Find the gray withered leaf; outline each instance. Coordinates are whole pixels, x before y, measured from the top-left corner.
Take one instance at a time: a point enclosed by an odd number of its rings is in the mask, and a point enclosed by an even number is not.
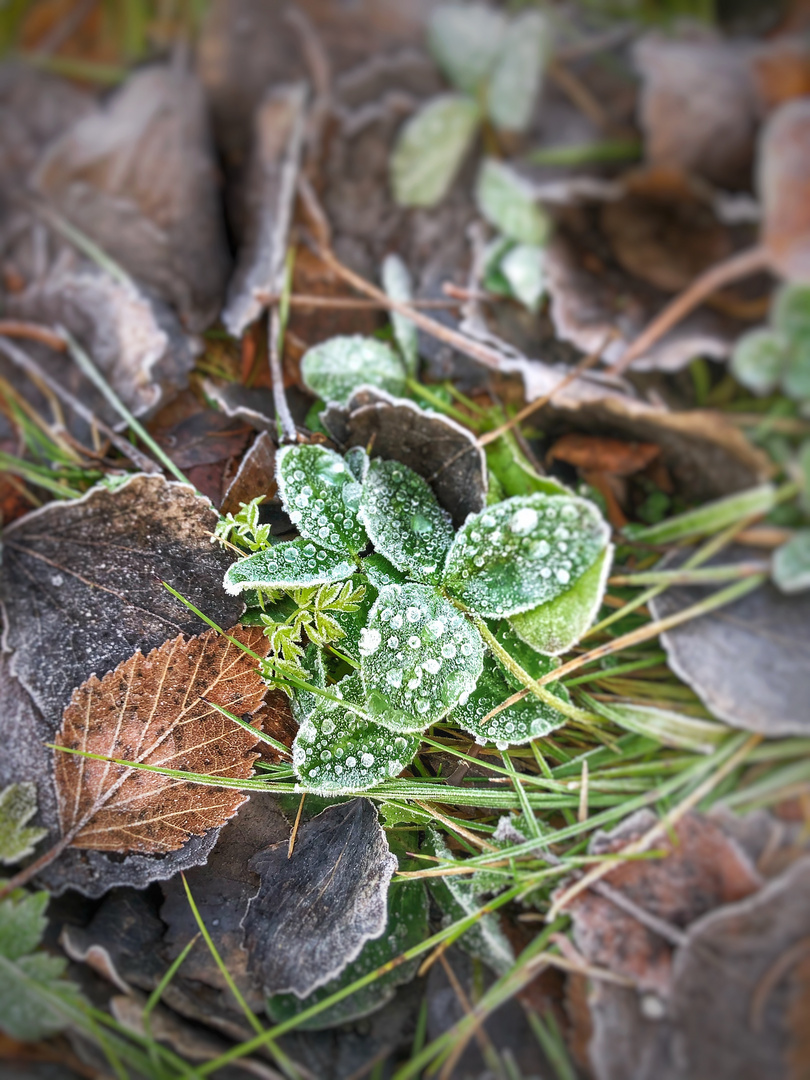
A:
[[[235,625],[243,609],[242,601],[222,593],[221,582],[232,556],[210,543],[217,516],[210,503],[186,485],[165,481],[162,477],[135,475],[115,491],[99,486],[71,503],[53,503],[20,519],[4,531],[0,594],[5,620],[4,647],[14,653],[10,666],[54,732],[73,690],[94,673],[103,675],[140,649],[145,653],[180,633],[199,633],[204,624],[162,586],[163,579],[220,625]]]
[[[810,594],[785,595],[768,582],[732,604],[664,632],[661,637],[671,668],[695,691],[713,715],[731,725],[771,736],[806,735],[810,730],[807,701],[810,684]],[[706,598],[711,592],[703,587],[673,587],[650,602],[654,619],[664,618]],[[716,560],[725,563],[750,560],[750,550],[731,546]],[[685,556],[665,560],[666,567],[675,567]]]
[[[51,144],[38,164],[34,185],[68,220],[93,239],[103,251],[177,309],[184,323],[194,332],[204,329],[218,315],[229,265],[221,203],[204,93],[196,78],[179,64],[146,66],[135,73],[109,99],[105,106],[78,121]]]
[[[487,474],[484,456],[471,433],[453,420],[421,408],[413,402],[393,398],[381,391],[365,389],[355,393],[344,408],[331,405],[321,416],[321,421],[341,448],[372,445],[375,458],[401,462],[428,481],[442,507],[450,513],[454,527],[458,528],[470,513],[476,513],[484,507],[487,488]]]
[[[338,975],[360,953],[366,941],[381,936],[387,923],[387,891],[398,863],[378,822],[376,807],[361,797],[329,808],[299,829],[292,857],[288,858],[287,843],[278,844],[256,855],[248,865],[261,876],[259,892],[251,902],[244,923],[249,969],[257,973],[266,994],[293,993],[302,998]]]

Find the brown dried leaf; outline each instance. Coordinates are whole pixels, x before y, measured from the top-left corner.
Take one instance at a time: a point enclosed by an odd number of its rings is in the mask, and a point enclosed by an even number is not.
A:
[[[773,268],[785,278],[805,282],[810,278],[810,98],[801,98],[781,105],[772,115],[763,129],[758,148],[758,186],[763,205],[762,241],[768,250]]]
[[[660,447],[654,443],[632,442],[612,438],[573,433],[569,433],[556,441],[546,454],[548,460],[561,460],[583,469],[596,470],[620,476],[626,476],[645,469],[660,453]]]
[[[56,741],[66,748],[173,769],[236,778],[249,778],[256,755],[252,750],[257,738],[220,714],[209,701],[240,715],[254,713],[261,704],[265,689],[255,660],[213,629],[189,640],[180,635],[144,656],[140,651],[101,679],[93,676],[74,692]],[[55,771],[61,830],[71,846],[86,849],[153,854],[177,850],[191,835],[199,835],[226,822],[247,798],[243,792],[188,783],[163,775],[58,752]],[[260,628],[238,628],[232,635],[262,656],[269,645]]]

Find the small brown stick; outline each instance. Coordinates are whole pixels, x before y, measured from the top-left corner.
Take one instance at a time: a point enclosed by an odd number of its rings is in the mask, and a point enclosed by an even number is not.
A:
[[[0,334],[6,337],[33,340],[45,345],[57,351],[65,351],[67,347],[65,339],[58,333],[42,325],[25,321],[0,319]]]
[[[0,350],[13,363],[35,381],[39,381],[89,425],[94,426],[131,462],[146,473],[153,474],[161,472],[160,467],[149,457],[102,421],[86,406],[46,372],[30,357],[11,342],[0,337]]]
[[[292,294],[289,298],[289,307],[294,308],[314,308],[358,310],[384,310],[389,306],[376,300],[350,297],[333,297],[305,294]],[[459,308],[461,300],[448,300],[433,299],[414,300],[410,302],[416,309],[430,309],[443,310]],[[261,304],[268,305],[278,302],[280,297],[275,294],[256,292],[254,294]]]
[[[620,360],[609,369],[609,374],[618,375],[647,351],[684,317],[715,292],[734,281],[758,271],[767,269],[770,264],[770,255],[765,247],[759,245],[734,255],[713,266],[697,277],[693,283],[660,312],[640,335],[628,348]]]
[[[292,857],[303,810],[306,794],[307,793],[302,794],[294,824],[291,834],[288,846],[288,859]]]
[[[547,66],[548,76],[579,110],[598,127],[604,130],[611,130],[615,125],[610,116],[587,86],[563,64],[556,58]]]

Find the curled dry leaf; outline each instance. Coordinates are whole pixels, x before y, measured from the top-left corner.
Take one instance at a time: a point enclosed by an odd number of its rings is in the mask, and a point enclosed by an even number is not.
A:
[[[345,408],[330,406],[322,415],[322,422],[342,450],[355,446],[371,446],[373,455],[384,460],[394,460],[406,465],[428,481],[441,505],[450,513],[455,526],[459,527],[470,513],[475,513],[483,509],[487,487],[487,474],[483,453],[468,430],[448,418],[426,411],[410,401],[394,398],[379,390],[362,389],[354,394]]]
[[[261,705],[265,690],[256,660],[215,630],[187,640],[180,635],[144,656],[140,651],[102,678],[92,676],[74,692],[55,742],[66,749],[193,773],[244,779],[251,775],[257,737],[218,712],[215,704],[239,715],[252,715]],[[178,849],[186,840],[225,823],[248,797],[242,791],[180,782],[171,777],[57,751],[55,777],[63,842],[82,849],[160,854]],[[261,657],[270,645],[260,628],[237,629],[231,636]]]
[[[51,145],[39,161],[33,181],[36,188],[61,214],[95,241],[103,251],[177,309],[185,325],[194,332],[202,330],[218,316],[229,263],[203,89],[179,64],[150,66],[135,73],[109,100],[105,107],[79,120]]]
[[[692,687],[713,715],[737,727],[771,736],[806,735],[810,729],[807,700],[810,683],[810,597],[807,593],[789,596],[767,583],[732,604],[660,635],[671,667],[682,680]],[[665,618],[708,596],[707,589],[699,587],[671,588],[650,602],[651,611],[655,619]],[[734,546],[712,561],[727,564],[751,559],[750,550]],[[668,568],[678,565],[684,556],[664,561]]]
[[[358,955],[366,941],[380,936],[385,931],[388,885],[398,863],[377,820],[376,806],[362,798],[331,807],[299,829],[292,857],[288,858],[287,844],[276,845],[255,856],[249,866],[262,877],[259,892],[251,902],[244,924],[250,967],[257,973],[266,994],[293,993],[302,998],[340,973]]]
[[[758,186],[763,205],[762,241],[767,249],[774,269],[785,279],[804,282],[810,279],[810,98],[804,97],[781,105],[773,114],[763,129],[758,150]]]

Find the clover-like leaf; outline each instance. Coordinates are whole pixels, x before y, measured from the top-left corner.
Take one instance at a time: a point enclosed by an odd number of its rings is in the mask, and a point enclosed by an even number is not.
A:
[[[441,508],[431,488],[421,476],[398,462],[378,459],[372,462],[362,492],[358,514],[376,550],[384,555],[394,566],[420,581],[435,583],[440,579],[444,561],[454,536],[450,515]]]
[[[428,46],[435,60],[448,81],[461,90],[473,94],[493,69],[507,22],[502,14],[484,3],[462,4],[443,4],[433,12],[428,25]]]
[[[433,206],[446,194],[473,140],[480,118],[478,105],[464,94],[449,94],[433,98],[405,123],[399,134],[390,162],[392,185],[396,201],[403,206]]]
[[[347,450],[344,456],[344,460],[347,467],[358,482],[362,484],[365,480],[370,464],[370,460],[365,450],[362,446],[354,446]]]
[[[543,247],[533,244],[515,244],[502,258],[499,265],[499,270],[508,286],[510,293],[530,311],[535,311],[545,291],[546,285],[544,269],[545,251]]]
[[[775,329],[792,339],[810,336],[810,286],[790,283],[782,286],[776,291],[771,305],[770,320]]]
[[[550,51],[550,28],[543,13],[528,10],[511,21],[501,41],[498,58],[489,83],[487,95],[487,111],[495,126],[506,131],[525,131],[530,124],[542,77],[546,58]]]
[[[8,865],[16,863],[31,854],[36,844],[47,835],[48,829],[25,826],[37,812],[36,786],[33,782],[11,784],[4,788],[0,794],[0,862]]]
[[[319,699],[318,704],[300,728],[293,746],[293,764],[302,786],[308,791],[324,795],[331,795],[365,790],[400,774],[417,752],[420,740],[418,736],[397,734],[375,722],[329,700]],[[362,708],[365,704],[363,688],[359,673],[348,677],[332,688],[331,692]]]
[[[370,612],[367,626],[361,640],[361,674],[371,715],[376,721],[398,733],[417,733],[446,714],[463,698],[474,690],[483,662],[483,644],[477,631],[454,607],[431,587],[414,583],[384,586]]]
[[[465,702],[456,706],[447,719],[472,734],[478,744],[493,743],[500,749],[528,742],[537,737],[543,736],[563,725],[567,721],[564,715],[531,694],[488,719],[483,720],[492,710],[503,703],[514,691],[497,662],[487,653],[484,658],[483,671],[472,694]],[[568,692],[559,683],[551,683],[547,688],[567,702]],[[546,659],[546,672],[551,670],[551,663]]]
[[[773,557],[773,581],[782,592],[790,594],[810,589],[810,529],[801,529],[785,544],[778,548]]]
[[[395,300],[407,302],[413,298],[411,276],[405,263],[398,255],[391,253],[383,260],[382,271],[382,282],[388,296]],[[419,361],[418,346],[418,331],[416,326],[411,320],[397,312],[391,312],[391,321],[396,339],[408,375],[416,376]]]
[[[783,335],[773,330],[765,328],[758,328],[743,335],[738,339],[733,352],[731,366],[733,374],[742,384],[755,393],[764,394],[771,392],[778,384],[789,361],[788,344]]]
[[[537,203],[530,186],[510,165],[492,158],[486,158],[481,164],[476,181],[475,196],[479,210],[486,220],[502,232],[505,236],[522,244],[541,245],[547,240],[550,226],[546,214]]]
[[[447,559],[444,582],[447,591],[478,613],[488,617],[501,617],[527,611],[566,592],[596,560],[608,543],[609,527],[593,504],[580,497],[538,494],[514,497],[492,506],[469,519],[457,533]]]
[[[510,624],[522,639],[540,653],[550,656],[557,656],[569,649],[580,640],[592,623],[601,605],[612,560],[613,547],[609,544],[591,567],[586,570],[572,588],[555,598],[528,611],[511,616]]]
[[[791,341],[788,353],[788,363],[782,379],[782,387],[786,394],[791,398],[797,401],[804,401],[810,399],[810,335],[799,336]]]
[[[324,401],[345,404],[358,387],[368,385],[382,389],[394,395],[401,395],[405,388],[406,370],[396,354],[386,343],[360,335],[336,336],[309,349],[301,361],[302,378],[309,389]]]
[[[227,570],[224,580],[224,588],[229,594],[238,595],[246,590],[288,588],[337,581],[350,577],[356,570],[355,564],[334,551],[320,547],[308,540],[301,538],[278,544],[233,563]]]
[[[403,881],[390,888],[388,900],[388,918],[385,931],[381,937],[367,942],[357,959],[348,965],[338,978],[332,980],[302,1000],[292,994],[275,996],[267,999],[267,1011],[274,1024],[290,1019],[392,960],[422,942],[428,933],[428,896],[422,881]],[[353,1021],[376,1011],[393,998],[397,987],[409,982],[415,975],[421,961],[418,957],[411,961],[398,964],[382,976],[298,1026],[302,1030],[322,1030]]]
[[[362,559],[362,569],[371,584],[378,589],[390,584],[402,584],[406,579],[406,575],[398,569],[383,555],[378,552],[374,552]]]
[[[291,520],[302,536],[322,547],[343,553],[348,551],[355,555],[367,545],[367,535],[357,516],[362,488],[339,454],[322,446],[314,445],[284,447],[277,456],[277,469],[279,493]]]

